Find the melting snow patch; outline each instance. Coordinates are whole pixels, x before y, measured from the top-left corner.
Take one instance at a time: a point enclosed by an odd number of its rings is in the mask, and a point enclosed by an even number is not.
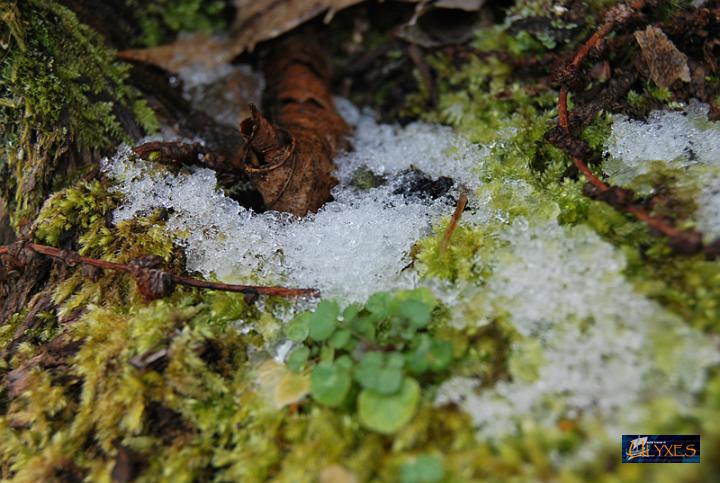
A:
[[[533,228],[522,217],[500,235],[509,243],[506,253],[499,254],[491,277],[485,289],[498,315],[504,313],[522,337],[513,347],[510,364],[513,381],[500,381],[491,388],[477,392],[478,381],[468,378],[452,378],[440,387],[436,404],[457,403],[474,418],[481,435],[494,438],[514,433],[525,418],[543,426],[556,424],[561,417],[586,414],[603,418],[608,425],[633,421],[642,414],[643,404],[658,396],[689,397],[702,388],[706,369],[720,360],[720,355],[712,344],[655,303],[636,293],[622,274],[625,264],[623,255],[586,227],[563,228],[554,221]],[[660,353],[663,361],[661,367],[656,360]]]
[[[608,143],[607,152],[610,157],[604,164],[604,168],[613,182],[621,185],[630,183],[636,176],[650,172],[654,162],[660,162],[670,167],[686,169],[689,177],[695,178],[700,189],[697,218],[698,228],[710,239],[720,236],[720,122],[712,122],[707,119],[709,106],[694,100],[682,111],[653,111],[646,121],[635,121],[621,115],[615,117],[611,136]]]
[[[637,175],[645,173],[650,169],[652,161],[665,161],[676,167],[685,167],[695,164],[709,164],[720,165],[720,124],[707,121],[708,106],[694,100],[682,111],[653,111],[645,122],[632,120],[622,115],[615,116],[607,151],[613,160],[605,165],[606,172],[622,181],[629,181]]]
[[[333,191],[334,201],[328,203],[317,213],[300,220],[275,212],[256,214],[242,207],[217,189],[214,171],[197,168],[186,174],[175,174],[133,158],[126,147],[104,163],[104,169],[116,182],[116,190],[124,195],[126,201],[113,213],[116,223],[161,207],[171,209],[166,228],[187,251],[188,269],[226,281],[274,283],[320,289],[325,296],[342,298],[348,301],[364,301],[372,292],[414,285],[413,275],[403,273],[412,244],[429,233],[433,222],[441,216],[451,214],[455,204],[452,197],[442,196],[435,198],[404,193],[401,186],[407,179],[399,174],[414,166],[432,177],[449,176],[470,187],[478,185],[474,171],[482,162],[486,152],[455,135],[450,128],[417,123],[404,128],[376,123],[370,112],[359,112],[351,104],[340,100],[341,111],[356,127],[353,151],[337,158],[339,184]],[[360,168],[368,168],[377,175],[389,177],[386,184],[362,191],[352,186],[353,174]]]

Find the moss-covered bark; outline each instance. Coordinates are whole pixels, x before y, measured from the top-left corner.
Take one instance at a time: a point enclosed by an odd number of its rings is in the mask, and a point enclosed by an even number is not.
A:
[[[80,168],[120,142],[137,137],[144,131],[158,128],[154,115],[137,91],[127,84],[128,67],[117,62],[112,51],[105,47],[103,39],[87,26],[79,22],[75,14],[60,3],[52,0],[23,0],[16,2],[3,2],[1,6],[3,55],[0,67],[0,88],[2,95],[0,106],[0,124],[2,128],[0,163],[1,192],[15,227],[32,220],[47,194],[67,184]]]

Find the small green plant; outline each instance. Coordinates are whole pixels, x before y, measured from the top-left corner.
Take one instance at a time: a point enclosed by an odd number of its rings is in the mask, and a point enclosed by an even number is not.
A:
[[[286,337],[300,344],[288,354],[287,365],[292,371],[299,372],[310,366],[310,393],[315,401],[328,407],[350,407],[355,403],[360,422],[367,428],[380,433],[388,434],[396,432],[411,420],[420,399],[420,384],[417,379],[428,378],[447,369],[453,360],[453,346],[449,341],[436,337],[430,329],[438,302],[428,290],[418,289],[394,294],[378,293],[370,297],[365,306],[351,305],[342,311],[335,301],[322,301],[313,312],[300,313],[285,329]]]

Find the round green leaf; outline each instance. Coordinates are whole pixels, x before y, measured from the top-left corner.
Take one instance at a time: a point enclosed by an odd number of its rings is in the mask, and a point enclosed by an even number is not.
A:
[[[363,388],[372,390],[380,394],[387,395],[395,393],[399,391],[403,382],[404,374],[402,370],[402,360],[400,365],[398,365],[397,357],[392,358],[392,365],[390,365],[391,358],[379,352],[370,352],[364,355],[364,356],[356,367],[355,374],[355,379],[360,383]]]
[[[436,456],[432,455],[419,455],[410,461],[402,465],[400,471],[400,479],[401,483],[433,483],[442,481],[445,476],[445,472],[442,460]]]
[[[291,321],[285,329],[285,333],[288,338],[289,339],[296,342],[302,342],[309,336],[309,321],[311,313],[302,313],[296,317],[293,321]]]
[[[342,329],[336,331],[332,336],[330,340],[330,344],[337,349],[341,349],[345,347],[350,342],[351,336],[351,332],[346,329]]]
[[[427,326],[431,318],[431,310],[429,306],[418,300],[408,299],[401,303],[398,309],[398,314],[409,321],[412,326],[416,328],[421,328]]]
[[[416,410],[420,394],[420,387],[417,381],[411,378],[405,378],[398,393],[391,395],[383,395],[368,389],[363,390],[358,397],[358,416],[361,423],[368,429],[384,434],[391,434],[396,432],[408,423],[412,418]]]
[[[353,360],[347,355],[342,355],[335,360],[334,363],[336,367],[349,371],[353,368]]]
[[[310,391],[313,398],[320,403],[327,406],[334,407],[339,406],[345,399],[350,389],[352,381],[348,371],[331,363],[319,363],[313,370],[311,374],[310,387]]]
[[[344,309],[342,318],[344,323],[347,324],[351,323],[358,315],[361,309],[361,307],[356,304],[351,304]]]
[[[371,389],[372,389],[381,394],[388,395],[393,394],[399,391],[403,382],[404,374],[402,370],[395,368],[390,368],[386,367],[379,371],[375,381]]]
[[[413,350],[407,354],[407,364],[410,371],[415,374],[421,374],[425,372],[429,369],[429,353],[432,347],[432,340],[428,334],[419,334],[413,341]]]
[[[336,328],[337,318],[339,314],[339,307],[336,302],[322,301],[318,306],[315,311],[310,317],[309,322],[309,334],[312,339],[318,341],[323,341],[329,338]]]
[[[363,336],[371,340],[375,341],[376,334],[375,327],[371,319],[367,317],[363,316],[359,316],[353,320],[352,324],[352,328]]]
[[[399,352],[392,352],[387,355],[386,364],[387,367],[401,369],[404,367],[405,361],[403,355]]]
[[[292,350],[288,355],[286,360],[286,364],[289,369],[294,372],[298,372],[302,371],[308,359],[310,354],[310,349],[303,345]]]
[[[453,358],[453,346],[449,341],[443,340],[434,340],[427,356],[430,370],[437,372],[445,370],[450,364]]]
[[[389,314],[389,309],[391,297],[388,293],[382,292],[371,295],[366,304],[366,309],[371,312],[376,320],[379,320],[387,318]]]

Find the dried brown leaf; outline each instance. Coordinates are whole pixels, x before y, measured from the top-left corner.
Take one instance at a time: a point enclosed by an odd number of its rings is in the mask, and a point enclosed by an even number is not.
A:
[[[202,65],[210,69],[221,64],[227,63],[234,55],[228,50],[229,40],[222,38],[210,37],[202,33],[196,33],[179,37],[175,42],[155,47],[140,49],[129,49],[118,52],[118,57],[126,60],[152,64],[160,67],[172,73],[177,73],[184,67],[197,64]]]
[[[133,276],[136,282],[138,290],[147,303],[154,300],[168,296],[174,289],[175,283],[170,274],[159,269],[161,262],[160,257],[154,256],[147,256],[133,260],[129,264],[130,272]]]
[[[691,82],[687,56],[681,52],[677,48],[661,29],[653,26],[648,26],[645,31],[636,31],[634,35],[641,49],[642,55],[649,69],[649,74],[654,83],[660,87],[668,87],[679,79],[685,82]]]
[[[234,35],[232,39],[231,52],[236,55],[246,50],[251,50],[260,42],[274,38],[321,14],[325,14],[325,22],[329,21],[336,12],[361,2],[364,0],[286,0],[282,1],[272,0],[235,0],[234,4],[237,9],[237,13],[233,28]]]
[[[292,39],[277,48],[276,54],[268,63],[265,69],[267,88],[266,97],[273,100],[268,107],[270,121],[253,107],[252,116],[241,123],[241,130],[249,148],[245,161],[244,170],[262,196],[267,208],[302,216],[311,211],[316,211],[330,196],[330,191],[337,181],[332,175],[334,168],[333,158],[338,151],[347,145],[346,136],[351,129],[336,112],[329,84],[330,74],[321,49],[300,39]]]

